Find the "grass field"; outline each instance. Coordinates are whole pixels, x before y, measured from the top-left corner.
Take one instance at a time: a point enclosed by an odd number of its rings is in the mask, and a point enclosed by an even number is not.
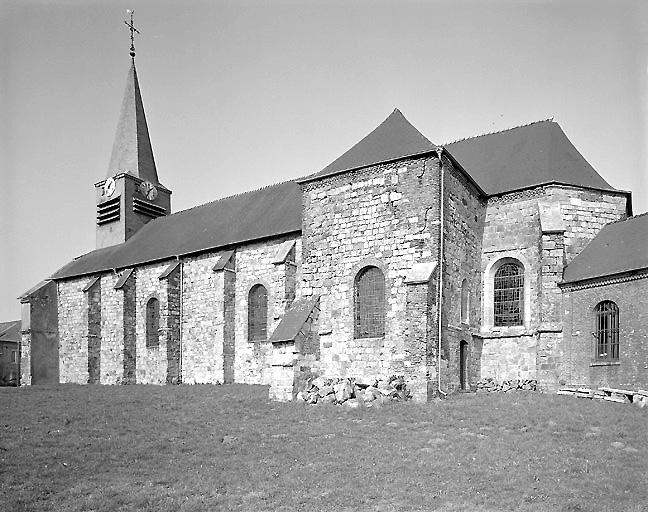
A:
[[[251,386],[129,386],[115,387],[62,385],[57,387],[0,388],[0,511],[155,511],[262,510],[389,511],[422,510],[461,511],[530,510],[591,511],[597,510],[634,511],[648,510],[648,410],[625,405],[532,393],[462,395],[430,404],[396,403],[372,409],[273,403],[267,399],[267,388]]]

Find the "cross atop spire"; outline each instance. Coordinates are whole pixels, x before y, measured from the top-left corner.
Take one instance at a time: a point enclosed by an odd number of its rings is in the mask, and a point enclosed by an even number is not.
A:
[[[135,51],[134,42],[134,33],[141,33],[134,27],[133,20],[134,10],[127,9],[127,11],[130,15],[130,22],[124,21],[125,24],[129,27],[131,34],[130,36],[131,40],[130,52],[130,56],[134,59],[135,55],[136,55]]]

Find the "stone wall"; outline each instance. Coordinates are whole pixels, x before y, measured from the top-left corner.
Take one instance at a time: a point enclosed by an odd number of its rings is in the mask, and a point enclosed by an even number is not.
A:
[[[648,335],[645,328],[648,323],[648,275],[632,276],[628,279],[610,279],[585,288],[573,287],[565,289],[565,337],[561,347],[564,363],[560,383],[595,388],[604,386],[613,388],[644,389],[648,388]],[[619,309],[619,332],[620,352],[618,362],[595,362],[596,340],[592,334],[595,330],[595,321],[594,310],[597,304],[605,299],[615,302]]]
[[[119,276],[114,273],[107,273],[101,277],[102,304],[101,319],[101,384],[122,384],[124,370],[124,324],[123,320],[124,300],[124,291],[115,289]]]
[[[248,341],[248,294],[254,285],[261,284],[266,288],[268,299],[267,322],[267,335],[268,339],[295,297],[294,284],[299,277],[294,262],[301,260],[301,241],[293,237],[282,237],[258,243],[251,243],[237,249],[236,260],[235,313],[235,346],[234,377],[236,382],[252,384],[269,384],[272,378],[271,362],[272,354],[272,345],[267,341]],[[295,243],[293,255],[284,262],[276,262],[277,255],[284,242],[294,239]]]
[[[168,266],[169,262],[165,263],[138,267],[136,271],[136,278],[137,288],[136,301],[135,332],[137,361],[136,370],[136,381],[140,384],[165,384],[167,379],[167,358],[168,292],[166,280],[159,280],[162,274]],[[159,314],[158,345],[147,346],[147,329],[146,322],[147,304],[151,298],[156,298],[159,302]]]
[[[425,330],[417,329],[429,339],[408,340],[410,324],[406,316],[408,291],[405,279],[416,263],[437,261],[439,248],[439,164],[435,155],[370,167],[307,183],[303,187],[303,285],[299,292],[303,296],[321,296],[319,324],[321,351],[317,371],[328,378],[355,377],[386,378],[394,374],[409,374],[412,379],[421,372],[420,350],[409,350],[413,343],[424,343],[427,351],[435,350],[435,323]],[[355,339],[354,334],[354,283],[358,272],[368,265],[379,267],[385,276],[385,337]],[[435,366],[422,372],[434,380],[437,371]],[[435,315],[431,309],[422,306],[421,314]]]
[[[183,259],[182,268],[182,286],[183,296],[181,325],[182,341],[182,382],[190,384],[215,383],[224,381],[223,368],[223,307],[223,272],[214,272],[213,269],[222,254],[217,252]]]
[[[466,388],[476,384],[480,377],[479,351],[473,340],[473,333],[478,332],[481,324],[482,284],[481,264],[483,235],[486,211],[486,202],[472,184],[446,160],[444,164],[444,184],[445,196],[444,217],[445,221],[444,228],[443,293],[441,386],[446,392],[461,388],[461,343],[466,342],[466,368],[463,368]],[[467,301],[467,318],[461,318],[462,302],[462,285],[466,281]]]
[[[562,279],[563,267],[580,252],[605,224],[624,218],[626,214],[626,195],[621,193],[604,192],[567,186],[551,185],[507,194],[489,199],[484,230],[482,268],[484,279],[484,311],[481,335],[484,339],[481,362],[481,376],[499,381],[513,379],[537,379],[542,388],[554,388],[559,385],[562,360],[561,349],[563,296],[558,284]],[[524,326],[493,327],[493,277],[499,262],[507,260],[521,262],[525,269]],[[535,365],[530,364],[531,358],[535,358]]]
[[[58,283],[59,323],[59,362],[60,368],[59,377],[60,383],[68,383],[87,384],[89,380],[88,369],[88,296],[82,290],[92,278],[84,277]]]

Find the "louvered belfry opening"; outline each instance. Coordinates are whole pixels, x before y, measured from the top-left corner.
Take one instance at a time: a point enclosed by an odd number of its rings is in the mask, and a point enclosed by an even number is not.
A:
[[[355,338],[367,338],[380,337],[384,336],[385,328],[385,282],[383,272],[378,268],[373,266],[369,266],[360,271],[357,276],[355,282],[355,330],[354,334]]]
[[[613,361],[619,359],[619,310],[617,305],[611,301],[603,301],[598,304],[595,309],[595,332],[593,333],[596,339],[596,361]]]
[[[267,318],[268,300],[266,288],[262,284],[257,284],[251,288],[248,298],[248,341],[265,341],[267,338]]]
[[[519,265],[515,263],[505,263],[499,267],[495,274],[494,281],[494,326],[517,326],[523,324],[524,299],[524,275],[523,268]]]

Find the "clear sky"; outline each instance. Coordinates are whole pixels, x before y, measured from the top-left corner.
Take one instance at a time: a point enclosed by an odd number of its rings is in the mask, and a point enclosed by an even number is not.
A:
[[[646,122],[648,111],[648,2],[627,0],[498,0],[360,1],[318,0],[270,1],[60,1],[0,0],[0,321],[20,318],[16,297],[77,256],[95,249],[95,183],[105,178],[130,62],[126,8],[135,9],[137,69],[160,181],[173,191],[172,206],[175,212],[228,195],[307,175],[323,168],[376,127],[396,106],[430,141],[439,144],[553,117],[588,161],[613,187],[633,191],[634,214],[648,211]]]

